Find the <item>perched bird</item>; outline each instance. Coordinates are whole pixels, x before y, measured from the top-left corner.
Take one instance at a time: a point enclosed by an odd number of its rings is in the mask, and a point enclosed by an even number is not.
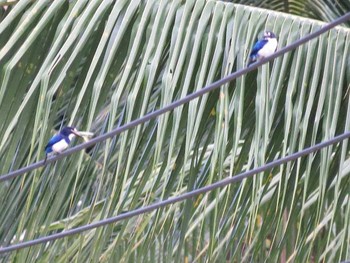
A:
[[[45,152],[46,154],[44,162],[45,163],[47,159],[48,154],[52,152],[59,153],[60,153],[66,149],[71,141],[75,136],[79,136],[80,138],[80,135],[77,129],[73,127],[64,127],[59,133],[53,136],[45,147]]]
[[[277,40],[276,36],[273,32],[269,31],[265,31],[262,39],[256,42],[250,54],[248,66],[253,63],[263,58],[267,57],[271,55],[276,51],[277,47]]]

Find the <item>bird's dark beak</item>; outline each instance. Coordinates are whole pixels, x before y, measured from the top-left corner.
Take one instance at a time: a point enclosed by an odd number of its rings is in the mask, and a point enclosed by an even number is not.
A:
[[[72,133],[79,137],[82,137],[79,132],[79,131],[75,129],[76,130],[72,130]]]

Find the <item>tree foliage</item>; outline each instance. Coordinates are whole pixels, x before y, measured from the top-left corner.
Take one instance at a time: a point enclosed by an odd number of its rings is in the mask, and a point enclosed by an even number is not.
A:
[[[348,0],[337,1],[327,0],[272,0],[268,1],[262,0],[227,0],[225,1],[230,2],[259,7],[301,16],[316,19],[323,21],[331,21],[349,12],[350,8],[350,1]],[[349,23],[346,24],[349,25]]]
[[[72,125],[99,135],[166,105],[218,79],[246,66],[250,47],[265,28],[278,34],[280,48],[320,28],[323,23],[286,14],[218,1],[168,0],[73,1],[23,0],[14,5],[3,18],[0,25],[0,120],[0,145],[1,175],[44,158],[44,147],[50,136],[63,125]],[[349,130],[350,123],[349,82],[349,29],[338,27],[292,52],[227,85],[169,113],[86,150],[12,180],[0,184],[0,243],[4,246],[62,231],[93,222],[190,191],[295,152]],[[132,262],[201,261],[205,262],[282,260],[297,261],[337,261],[350,258],[349,148],[347,140],[307,157],[205,195],[118,223],[45,244],[2,255],[2,259],[13,262],[61,262],[72,261],[83,262],[128,261]]]

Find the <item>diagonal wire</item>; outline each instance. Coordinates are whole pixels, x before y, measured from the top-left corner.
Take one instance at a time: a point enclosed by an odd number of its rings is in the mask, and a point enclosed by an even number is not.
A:
[[[255,63],[250,66],[237,71],[209,85],[204,87],[200,90],[175,101],[160,109],[149,113],[140,118],[130,122],[124,125],[84,143],[78,145],[67,150],[60,154],[47,159],[45,164],[44,160],[38,162],[14,171],[12,171],[4,175],[0,176],[0,182],[2,182],[11,179],[28,172],[55,161],[79,151],[92,146],[107,139],[115,136],[125,131],[135,127],[168,112],[193,100],[237,78],[242,76],[247,73],[252,71],[262,65],[290,51],[328,31],[338,25],[350,20],[350,11],[348,13],[327,24],[320,29],[306,36],[279,50],[272,55]]]
[[[143,207],[112,217],[79,227],[36,239],[19,243],[11,246],[0,248],[0,254],[48,242],[83,232],[89,230],[110,224],[152,211],[166,206],[172,204],[186,200],[198,195],[203,194],[221,187],[227,186],[229,184],[235,183],[259,173],[267,171],[273,168],[292,161],[320,150],[331,145],[338,143],[350,137],[350,132],[347,132],[326,141],[307,148],[295,153],[273,161],[257,168],[244,172],[232,177],[228,177],[210,185],[187,192],[181,195],[157,202],[147,206]]]

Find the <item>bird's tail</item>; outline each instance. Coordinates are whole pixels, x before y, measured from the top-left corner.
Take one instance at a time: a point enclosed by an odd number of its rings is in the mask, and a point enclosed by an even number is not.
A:
[[[249,57],[249,59],[247,67],[248,67],[252,64],[256,62],[257,62],[258,58],[258,56],[253,54],[252,53]]]
[[[48,155],[47,152],[44,159],[44,163],[43,163],[45,166],[47,159]]]
[[[257,61],[255,60],[257,59],[255,59],[251,57],[250,56],[247,66],[248,67]]]

